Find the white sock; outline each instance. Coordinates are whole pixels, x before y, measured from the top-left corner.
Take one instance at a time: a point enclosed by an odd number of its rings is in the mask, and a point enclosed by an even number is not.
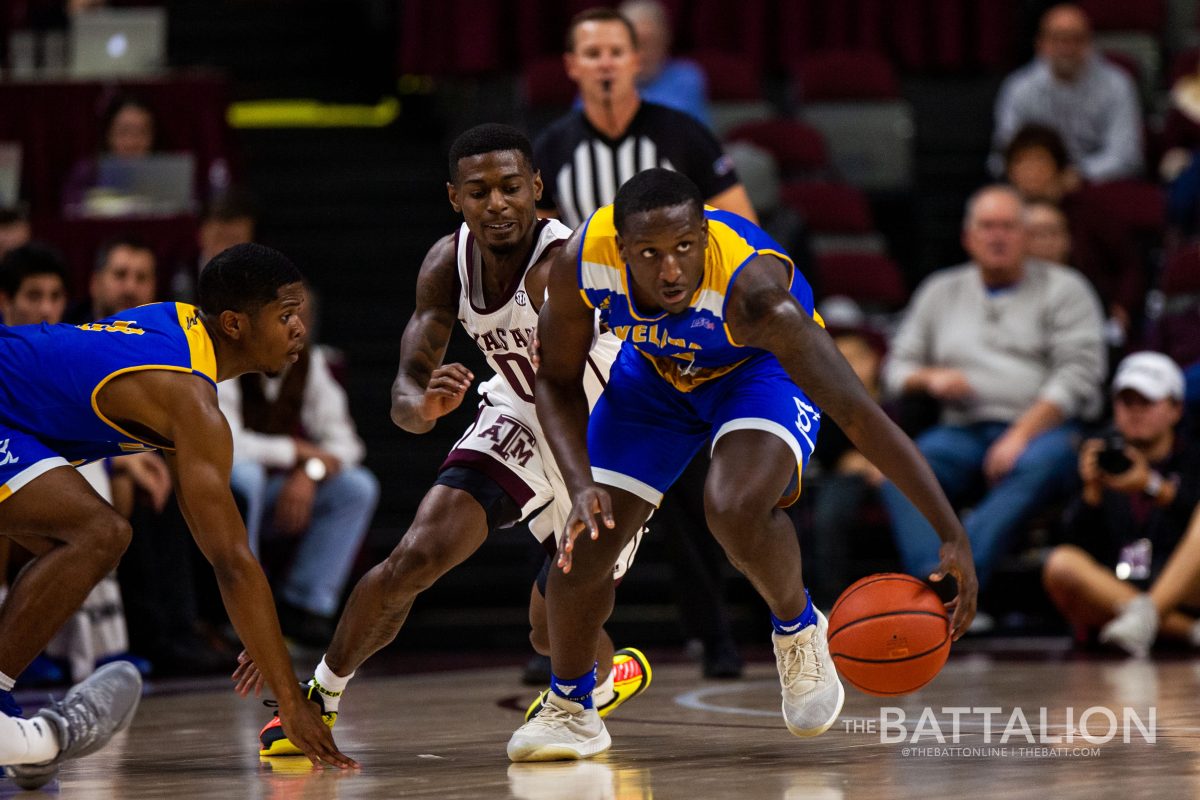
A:
[[[342,693],[355,673],[342,677],[335,674],[328,666],[324,657],[315,670],[313,679],[316,683],[318,692],[322,695],[326,712],[337,712]]]
[[[0,691],[11,691],[15,684],[15,679],[0,671]]]
[[[609,674],[601,683],[597,684],[592,694],[594,707],[598,709],[610,702],[615,697],[614,685],[615,675],[615,671],[610,670]]]
[[[28,720],[0,715],[0,764],[11,765],[36,764],[48,761],[57,756],[60,750],[58,735],[52,724],[42,717],[36,716]]]

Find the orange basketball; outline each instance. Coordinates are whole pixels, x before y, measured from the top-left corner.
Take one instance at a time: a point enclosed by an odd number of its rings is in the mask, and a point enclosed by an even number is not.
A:
[[[925,685],[937,675],[947,659],[951,643],[949,619],[941,600],[927,584],[911,575],[884,573],[864,577],[846,589],[835,604],[829,616],[829,641],[830,651],[840,676],[860,690],[872,695],[893,696],[910,693]]]

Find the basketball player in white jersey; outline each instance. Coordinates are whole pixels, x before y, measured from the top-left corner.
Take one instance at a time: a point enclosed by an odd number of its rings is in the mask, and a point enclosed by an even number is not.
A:
[[[359,581],[348,601],[329,648],[307,686],[307,695],[322,707],[327,724],[334,725],[341,694],[361,663],[396,637],[417,595],[477,550],[493,529],[510,526],[546,506],[529,527],[552,555],[572,504],[537,419],[533,395],[535,377],[529,351],[546,288],[550,254],[570,236],[571,230],[555,220],[537,220],[534,206],[543,186],[532,164],[532,145],[522,133],[508,126],[489,124],[470,129],[457,139],[450,150],[449,202],[466,220],[457,232],[441,239],[429,250],[418,276],[416,309],[403,334],[399,371],[392,390],[392,421],[409,432],[423,433],[462,403],[475,376],[461,364],[441,364],[457,317],[497,374],[478,388],[482,398],[476,419],[452,449],[418,509],[415,520],[392,553]],[[646,688],[652,675],[644,656],[632,647],[617,651],[603,632],[597,648],[598,686],[596,705],[603,715]],[[586,383],[589,406],[599,397],[620,342],[597,329]],[[531,590],[531,639],[538,652],[549,654],[543,575]],[[275,717],[260,733],[261,755],[298,755]],[[261,687],[256,668],[244,655],[235,679],[242,694]],[[634,557],[639,537],[634,537],[613,570],[618,580]],[[537,713],[542,704],[535,702],[528,714]]]

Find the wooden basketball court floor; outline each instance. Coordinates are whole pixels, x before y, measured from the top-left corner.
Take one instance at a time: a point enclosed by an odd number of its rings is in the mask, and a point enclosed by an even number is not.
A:
[[[255,746],[257,731],[269,714],[257,701],[240,699],[219,678],[187,689],[150,683],[132,728],[100,753],[65,766],[60,780],[45,789],[63,798],[102,800],[245,798],[252,800],[354,800],[360,798],[516,798],[520,800],[654,800],[721,798],[732,800],[841,800],[845,798],[1022,797],[1086,798],[1127,797],[1179,798],[1200,796],[1200,659],[1139,661],[1040,653],[1025,657],[1002,644],[960,650],[933,683],[916,694],[894,699],[873,698],[849,687],[841,720],[820,738],[799,739],[787,734],[780,717],[778,685],[773,663],[753,662],[742,681],[703,681],[693,664],[658,664],[651,689],[608,719],[614,747],[604,756],[583,762],[511,765],[504,747],[532,693],[518,683],[516,667],[433,671],[423,674],[356,678],[345,699],[336,733],[341,747],[363,764],[357,773],[312,769],[300,758],[259,759]],[[1123,740],[1127,712],[1151,730],[1151,740],[1132,720],[1130,741]],[[38,797],[0,780],[0,796]],[[1101,744],[1082,740],[1081,721],[1091,736]],[[952,726],[956,713],[960,724],[956,743]],[[893,725],[880,732],[882,716]]]

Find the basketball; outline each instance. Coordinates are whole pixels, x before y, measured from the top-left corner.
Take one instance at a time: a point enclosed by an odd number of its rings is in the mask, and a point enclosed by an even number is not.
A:
[[[879,696],[897,696],[913,692],[931,681],[939,672],[947,659],[951,643],[949,619],[942,602],[935,592],[921,580],[905,574],[885,573],[864,577],[847,588],[838,599],[829,616],[829,642],[830,652],[841,677],[863,692]]]

